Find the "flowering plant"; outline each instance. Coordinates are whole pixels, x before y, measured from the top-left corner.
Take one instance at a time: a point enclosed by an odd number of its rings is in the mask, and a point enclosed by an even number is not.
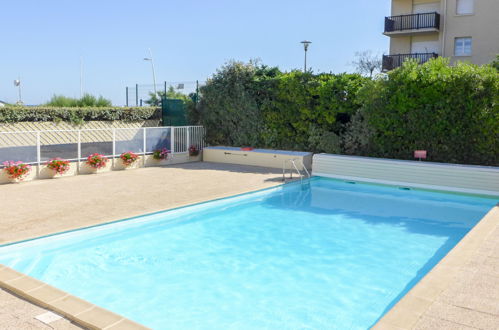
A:
[[[93,168],[97,169],[105,167],[108,160],[105,156],[102,155],[97,153],[95,153],[88,156],[87,159],[86,163]]]
[[[192,156],[197,156],[199,154],[199,150],[195,145],[191,145],[188,150],[189,150],[189,155]]]
[[[70,161],[59,158],[53,158],[47,162],[47,168],[51,169],[51,170],[55,171],[56,174],[60,174],[61,175],[65,173],[69,170],[70,166]]]
[[[170,152],[167,148],[162,148],[164,149],[159,149],[154,151],[153,154],[152,153],[154,159],[159,160],[167,159]]]
[[[22,180],[28,175],[31,170],[31,166],[20,161],[16,162],[10,161],[5,161],[7,162],[3,162],[4,167],[3,170],[8,174],[9,178],[14,179]]]
[[[139,157],[138,155],[130,151],[128,151],[121,154],[120,157],[123,162],[124,166],[128,167],[129,166],[135,162]]]

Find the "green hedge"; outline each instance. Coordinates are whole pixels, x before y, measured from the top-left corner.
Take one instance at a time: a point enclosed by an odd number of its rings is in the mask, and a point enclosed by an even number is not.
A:
[[[450,67],[447,59],[440,58],[420,65],[414,62],[407,62],[400,68],[389,73],[387,77],[380,79],[367,86],[362,101],[363,105],[362,112],[367,124],[372,130],[367,155],[403,159],[412,159],[414,150],[423,149],[428,151],[428,156],[430,161],[472,164],[499,165],[499,73],[490,66],[479,66],[460,62]]]
[[[201,89],[201,97],[198,107],[190,109],[190,118],[207,127],[207,143],[218,144],[289,149],[294,150],[310,150],[316,152],[339,152],[339,137],[344,125],[360,106],[355,95],[368,79],[356,74],[324,74],[316,75],[299,71],[283,73],[276,68],[258,65],[252,63],[230,62],[222,67]]]
[[[81,124],[86,121],[113,121],[117,120],[128,121],[138,121],[152,119],[157,119],[161,118],[161,109],[154,107],[131,107],[127,108],[123,107],[50,107],[42,106],[38,107],[16,106],[8,106],[4,107],[0,107],[0,123],[31,122],[43,122],[52,121],[57,122],[61,121],[70,122],[76,124]]]
[[[407,62],[400,68],[372,80],[355,74],[332,74],[295,71],[284,73],[277,69],[251,63],[231,62],[220,68],[201,90],[201,98],[197,106],[190,108],[190,118],[197,123],[204,125],[207,131],[207,143],[215,144],[289,149],[403,159],[413,159],[413,151],[417,149],[428,150],[429,161],[499,166],[499,72],[491,65],[479,66],[462,62],[452,66],[447,59],[439,58],[420,65],[415,62]]]

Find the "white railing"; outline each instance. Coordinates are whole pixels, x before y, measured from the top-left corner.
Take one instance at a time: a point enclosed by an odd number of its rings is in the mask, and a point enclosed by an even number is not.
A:
[[[204,149],[204,128],[200,126],[172,126],[167,127],[121,128],[60,130],[26,131],[0,132],[0,164],[5,161],[22,161],[29,164],[41,164],[53,158],[58,157],[72,161],[80,161],[86,159],[90,154],[97,153],[113,158],[119,157],[123,152],[131,151],[140,155],[147,155],[164,148],[169,149],[172,154],[187,153],[190,146],[194,146],[199,150]]]

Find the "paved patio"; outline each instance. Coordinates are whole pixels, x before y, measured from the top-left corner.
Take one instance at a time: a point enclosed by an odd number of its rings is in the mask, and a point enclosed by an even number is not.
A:
[[[93,175],[85,175],[47,180],[41,180],[18,184],[0,185],[1,206],[0,213],[0,244],[32,238],[63,231],[97,224],[185,205],[260,189],[281,184],[281,171],[257,167],[199,162],[162,167],[153,167],[134,170],[116,171]],[[0,288],[0,329],[74,329],[79,327],[64,319],[46,325],[34,318],[39,315],[47,311],[30,303]]]

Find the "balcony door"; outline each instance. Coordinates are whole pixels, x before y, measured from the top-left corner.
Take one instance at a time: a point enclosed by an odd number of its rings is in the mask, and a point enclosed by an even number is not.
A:
[[[439,36],[414,36],[413,38],[412,36],[411,49],[411,53],[434,53],[438,54],[440,51],[440,43],[438,37]]]
[[[428,13],[435,12],[440,13],[440,2],[433,2],[435,3],[430,3],[414,4],[413,7],[413,14],[422,13]]]
[[[414,4],[413,7],[413,14],[417,14],[430,13],[436,12],[439,13],[440,11],[440,2],[433,2],[435,3],[430,3]],[[430,22],[428,20],[428,15],[424,16],[423,15],[421,16],[415,16],[412,18],[413,22],[412,21],[413,26],[415,26],[419,28],[424,28],[431,27],[427,25],[432,22],[433,24],[433,20]]]

